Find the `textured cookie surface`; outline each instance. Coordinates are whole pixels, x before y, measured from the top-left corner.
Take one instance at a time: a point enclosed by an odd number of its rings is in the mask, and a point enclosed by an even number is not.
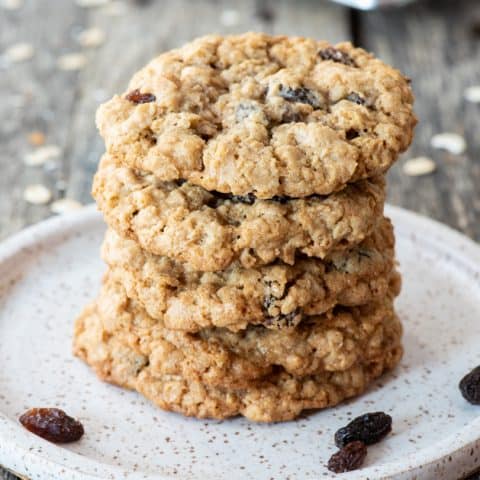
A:
[[[77,322],[76,335],[76,346],[88,349],[95,338],[113,338],[134,349],[157,375],[180,374],[185,378],[211,385],[240,388],[271,373],[279,368],[296,377],[334,371],[344,371],[356,364],[375,358],[382,354],[384,345],[393,337],[399,337],[401,328],[393,310],[393,294],[388,293],[382,301],[359,307],[333,309],[321,316],[307,316],[295,328],[269,329],[262,326],[249,326],[246,330],[236,333],[220,328],[204,329],[195,334],[169,330],[160,322],[150,317],[141,306],[127,297],[123,288],[108,277],[95,304],[89,307]]]
[[[103,159],[94,180],[93,194],[108,224],[118,232],[136,241],[147,251],[172,258],[184,263],[199,271],[218,271],[237,261],[245,267],[268,264],[277,259],[293,265],[296,253],[323,258],[331,252],[342,250],[360,242],[372,232],[382,214],[385,194],[383,177],[361,181],[327,197],[316,196],[300,199],[280,197],[270,200],[260,200],[252,196],[236,197],[209,192],[202,188],[189,183],[159,182],[153,175],[117,165],[113,157],[106,155]]]
[[[195,332],[202,328],[214,326],[227,328],[233,331],[244,329],[247,324],[263,324],[273,328],[286,324],[294,325],[304,315],[321,314],[338,304],[346,306],[360,305],[384,298],[392,282],[399,280],[394,271],[394,240],[392,224],[385,218],[371,236],[350,250],[332,255],[328,260],[310,259],[298,259],[294,265],[287,265],[281,262],[257,268],[245,268],[237,264],[231,265],[227,270],[215,272],[198,272],[168,258],[149,254],[142,250],[136,242],[121,237],[112,230],[107,231],[101,254],[110,268],[110,275],[124,286],[129,297],[138,301],[151,316],[162,321],[168,328]]]
[[[371,380],[396,364],[401,355],[401,326],[393,310],[391,298],[380,303],[349,309],[341,309],[303,322],[293,330],[270,330],[263,327],[251,327],[244,332],[235,334],[224,329],[206,329],[197,335],[170,331],[149,317],[133,302],[127,299],[120,286],[108,279],[97,301],[86,309],[76,322],[74,352],[95,369],[101,378],[126,387],[137,389],[162,407],[190,415],[222,418],[240,413],[254,420],[265,421],[293,419],[303,408],[320,408],[335,404],[348,397],[362,392]]]
[[[207,36],[157,57],[132,78],[127,91],[101,106],[97,114],[97,124],[109,152],[126,165],[152,172],[161,180],[183,179],[210,190],[241,195],[252,193],[261,198],[285,195],[296,197],[329,193],[341,189],[346,183],[384,173],[411,141],[416,120],[412,110],[413,98],[409,83],[400,73],[366,52],[347,43],[331,46],[326,42],[303,38],[250,33],[231,37]]]

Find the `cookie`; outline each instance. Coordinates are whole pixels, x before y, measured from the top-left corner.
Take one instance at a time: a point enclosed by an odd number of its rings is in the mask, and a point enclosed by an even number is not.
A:
[[[248,268],[270,263],[277,259],[292,265],[299,254],[322,258],[336,251],[340,251],[360,242],[371,233],[382,214],[385,196],[384,180],[380,178],[362,181],[328,197],[314,196],[302,199],[277,198],[270,200],[259,200],[252,197],[234,197],[207,191],[190,183],[160,182],[152,175],[117,165],[113,157],[106,155],[102,161],[94,180],[93,195],[108,224],[118,232],[138,242],[145,251],[175,259],[198,271],[216,271],[225,269],[235,261]]]
[[[401,326],[389,302],[336,312],[316,319],[313,323],[287,334],[262,328],[261,334],[256,327],[242,335],[219,329],[205,330],[201,336],[170,331],[150,319],[120,294],[109,290],[117,288],[108,284],[96,303],[88,307],[76,322],[74,352],[95,370],[100,378],[118,385],[138,390],[162,408],[200,417],[221,418],[241,414],[255,421],[272,421],[293,419],[305,408],[322,408],[336,404],[344,399],[362,392],[374,378],[397,363],[401,355]],[[275,358],[280,362],[274,365],[267,363]],[[317,373],[304,375],[300,374],[313,371]],[[315,369],[308,361],[315,361]],[[290,369],[300,375],[289,373]]]
[[[295,328],[269,329],[263,326],[249,326],[244,330],[235,333],[222,328],[206,328],[194,334],[167,329],[161,322],[150,317],[138,303],[128,298],[123,287],[107,275],[102,290],[96,302],[87,308],[77,322],[75,333],[75,350],[90,350],[98,338],[112,339],[133,349],[137,355],[132,370],[138,365],[148,365],[155,376],[180,375],[184,378],[213,386],[243,388],[253,380],[258,380],[280,369],[292,375],[300,377],[327,372],[347,370],[356,364],[382,356],[384,346],[391,337],[399,337],[401,326],[393,311],[393,292],[389,292],[382,301],[358,307],[337,307],[320,316],[305,316]]]
[[[394,238],[392,224],[385,218],[370,237],[348,251],[334,254],[327,260],[308,258],[298,259],[294,265],[280,263],[248,269],[234,263],[226,270],[215,272],[198,272],[168,258],[152,255],[142,250],[136,242],[121,237],[112,230],[107,231],[102,250],[102,257],[110,267],[110,275],[125,287],[128,296],[139,302],[149,315],[162,321],[168,328],[194,332],[200,329],[213,326],[227,328],[233,331],[244,329],[247,324],[263,324],[272,328],[287,323],[294,325],[304,315],[321,314],[338,304],[346,306],[360,305],[384,298],[392,282],[399,282],[398,274],[394,273]]]
[[[178,49],[167,52],[154,59],[133,77],[125,93],[117,95],[100,107],[97,113],[97,125],[109,152],[125,165],[153,173],[160,181],[185,180],[208,190],[244,196],[252,193],[261,199],[279,196],[301,197],[316,194],[326,195],[341,189],[348,183],[383,174],[411,142],[416,119],[412,109],[413,97],[408,79],[367,52],[348,43],[334,45],[306,38],[247,33],[242,35],[224,37],[213,35],[200,38]]]

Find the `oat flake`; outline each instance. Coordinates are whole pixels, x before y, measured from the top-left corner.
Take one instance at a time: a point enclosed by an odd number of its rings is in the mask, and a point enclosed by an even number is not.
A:
[[[225,10],[221,12],[220,17],[220,23],[225,26],[229,27],[238,25],[240,18],[239,12],[236,10]]]
[[[50,208],[53,213],[60,214],[68,213],[79,209],[83,207],[81,203],[73,199],[68,198],[64,198],[55,201],[52,203]]]
[[[474,103],[480,103],[480,85],[475,85],[477,86],[472,86],[466,89],[464,93],[464,99],[468,101]]]
[[[24,200],[32,204],[41,205],[46,204],[50,201],[52,197],[52,193],[48,188],[41,184],[33,184],[26,187],[24,191],[23,196]]]
[[[403,168],[404,173],[410,176],[419,176],[426,175],[432,173],[436,170],[436,166],[432,159],[428,157],[421,156],[414,158],[408,160],[404,163]]]
[[[431,147],[438,149],[446,150],[453,154],[458,155],[462,154],[466,148],[466,144],[465,140],[461,135],[454,133],[449,132],[445,132],[433,136],[431,140]]]
[[[13,45],[6,49],[3,56],[8,61],[12,63],[17,63],[22,62],[28,60],[32,58],[34,54],[34,49],[32,45],[26,42],[22,42]]]
[[[45,136],[42,132],[38,131],[32,131],[28,136],[28,142],[32,145],[36,146],[40,146],[44,144],[45,142]]]
[[[76,4],[81,7],[85,8],[98,7],[103,6],[108,4],[110,0],[76,0]]]
[[[58,58],[57,63],[58,68],[62,70],[69,71],[79,70],[83,68],[87,62],[87,58],[84,54],[80,53],[73,53],[67,54],[62,56]]]
[[[103,44],[105,40],[106,36],[104,31],[98,28],[94,27],[83,31],[79,34],[78,39],[79,44],[84,47],[93,48],[97,47]]]
[[[15,10],[21,8],[23,5],[23,0],[1,0],[0,5],[1,7],[7,10]]]
[[[30,166],[38,166],[42,165],[52,158],[58,158],[61,154],[61,150],[59,146],[53,145],[46,145],[36,149],[36,150],[25,155],[24,160],[25,165]]]
[[[120,16],[124,15],[127,11],[127,7],[126,4],[120,1],[113,1],[109,3],[100,11],[103,13],[110,16]]]

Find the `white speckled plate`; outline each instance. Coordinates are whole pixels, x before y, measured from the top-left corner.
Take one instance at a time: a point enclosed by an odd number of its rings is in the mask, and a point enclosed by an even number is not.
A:
[[[57,218],[29,228],[0,245],[0,463],[32,479],[179,479],[302,479],[331,477],[324,465],[334,450],[333,432],[355,416],[368,411],[385,410],[394,417],[394,433],[378,445],[370,446],[365,469],[340,476],[347,479],[458,479],[478,465],[480,456],[480,409],[465,402],[457,388],[458,380],[472,367],[480,363],[480,248],[465,237],[433,221],[396,208],[388,208],[387,213],[393,218],[398,238],[398,254],[404,278],[404,289],[397,306],[405,325],[405,356],[398,370],[384,378],[364,396],[334,409],[318,412],[294,422],[270,425],[257,425],[239,418],[224,422],[189,419],[156,409],[138,395],[100,382],[91,371],[69,353],[73,320],[84,304],[96,295],[103,267],[98,254],[104,227],[99,215],[90,207],[72,216]],[[64,447],[55,446],[25,431],[17,421],[19,414],[33,406],[57,406],[83,421],[86,433],[80,442]]]

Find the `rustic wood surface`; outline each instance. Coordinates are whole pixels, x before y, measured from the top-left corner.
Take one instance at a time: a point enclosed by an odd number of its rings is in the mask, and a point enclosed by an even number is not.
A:
[[[29,42],[35,46],[35,56],[27,62],[10,65],[0,58],[0,200],[0,239],[51,214],[49,206],[29,205],[23,199],[24,187],[40,182],[52,190],[56,199],[66,196],[89,204],[91,179],[103,147],[94,127],[94,113],[98,104],[116,92],[122,91],[132,73],[158,52],[179,45],[196,36],[211,32],[239,32],[251,30],[312,36],[333,41],[351,39],[399,68],[411,77],[417,98],[416,109],[421,120],[414,144],[389,174],[389,202],[431,216],[460,230],[480,241],[480,162],[476,159],[480,149],[480,138],[477,133],[480,105],[465,102],[463,95],[465,88],[480,83],[480,2],[476,0],[423,0],[404,8],[363,13],[319,0],[211,0],[117,1],[106,8],[81,8],[72,0],[26,0],[19,10],[0,9],[0,52],[17,42]],[[21,159],[34,148],[27,141],[32,130],[44,132],[47,144],[58,144],[64,154],[56,161],[50,161],[46,167],[26,167]],[[430,143],[431,135],[444,131],[458,132],[468,141],[467,153],[458,156],[432,149]],[[400,168],[405,159],[425,154],[434,159],[438,168],[434,174],[422,177],[407,177]],[[55,64],[59,55],[82,51],[88,58],[87,66],[79,71],[60,71]],[[81,48],[78,43],[78,32],[94,26],[106,32],[106,42],[97,49]],[[0,470],[0,478],[10,480],[17,478]]]

